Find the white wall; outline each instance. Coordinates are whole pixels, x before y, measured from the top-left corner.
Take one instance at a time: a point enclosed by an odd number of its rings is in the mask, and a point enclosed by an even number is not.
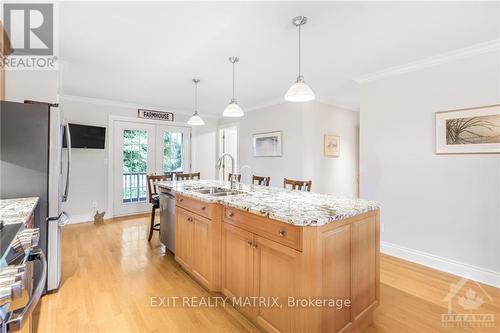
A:
[[[239,166],[248,165],[252,168],[253,174],[271,177],[271,186],[282,186],[284,178],[313,180],[312,191],[316,192],[352,196],[357,196],[357,141],[358,113],[317,102],[306,103],[284,103],[246,112],[244,117],[239,120]],[[271,131],[282,131],[283,157],[253,157],[253,134]],[[335,134],[341,136],[341,149],[339,157],[325,157],[323,153],[323,140],[324,134]],[[248,181],[248,171],[243,171],[243,181]],[[222,118],[221,123],[232,122]]]
[[[59,79],[59,71],[55,70],[5,70],[5,80],[6,84],[5,89],[5,94],[6,100],[14,102],[24,102],[24,100],[32,100],[50,103],[57,103],[58,99]]]
[[[96,208],[100,211],[108,211],[108,206],[113,204],[108,202],[108,168],[109,130],[106,131],[106,138],[105,149],[72,149],[72,161],[71,186],[69,198],[64,208],[72,217],[71,221],[75,223],[93,220],[93,203],[97,204]],[[108,127],[109,116],[131,117],[131,120],[137,119],[137,106],[101,101],[86,100],[70,97],[60,96],[60,102],[61,108],[64,112],[66,120],[71,123],[75,123],[105,127]],[[193,129],[192,152],[193,170],[199,170],[197,166],[202,165],[202,178],[213,178],[215,167],[215,153],[212,154],[212,161],[206,165],[200,162],[210,157],[210,149],[202,146],[215,147],[215,133],[218,121],[214,118],[204,118],[207,125],[204,129]],[[190,115],[175,113],[175,122],[186,122]],[[109,211],[105,218],[110,218]],[[213,166],[211,171],[209,166]]]
[[[361,197],[377,200],[381,202],[382,241],[385,248],[391,253],[461,275],[468,275],[488,283],[500,285],[500,155],[435,155],[435,112],[447,110],[496,104],[500,103],[500,69],[498,52],[491,52],[363,84],[361,88],[360,139]]]

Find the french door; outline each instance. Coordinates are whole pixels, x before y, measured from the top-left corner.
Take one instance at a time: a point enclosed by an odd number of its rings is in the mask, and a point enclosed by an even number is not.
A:
[[[239,169],[238,152],[238,126],[232,125],[219,128],[219,144],[218,151],[220,156],[225,153],[229,153],[234,157],[235,161],[235,170],[240,170]],[[231,166],[228,158],[224,158],[222,162],[221,170],[220,170],[218,175],[220,180],[228,180]],[[238,174],[238,171],[234,172]]]
[[[168,172],[179,171],[190,172],[190,127],[154,125],[156,124],[119,121],[114,121],[114,157],[113,206],[115,216],[133,214],[147,211],[151,209],[148,196],[146,174],[162,174]]]

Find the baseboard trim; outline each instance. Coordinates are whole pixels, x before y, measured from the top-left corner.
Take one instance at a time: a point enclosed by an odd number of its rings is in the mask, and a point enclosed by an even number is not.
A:
[[[91,223],[94,223],[94,219],[93,215],[78,215],[76,216],[71,216],[69,224]],[[119,218],[132,217],[142,217],[151,214],[150,210],[146,210],[148,211],[140,212],[136,212],[128,214],[120,215],[109,216],[105,216],[104,220],[107,221]]]
[[[495,287],[500,288],[500,272],[498,272],[463,263],[409,248],[386,242],[381,242],[381,252],[393,256],[419,264],[452,274],[486,284]]]
[[[93,216],[91,215],[80,215],[76,216],[71,216],[70,219],[69,224],[76,224],[93,222]]]

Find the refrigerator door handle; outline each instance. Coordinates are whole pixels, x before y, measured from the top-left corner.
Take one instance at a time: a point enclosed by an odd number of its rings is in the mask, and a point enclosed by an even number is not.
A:
[[[66,202],[68,197],[70,181],[71,165],[71,138],[69,124],[67,121],[65,124],[66,135],[67,149],[67,169],[66,178],[65,189],[64,194],[62,198],[62,202]]]
[[[61,215],[62,215],[61,218],[62,216],[61,222],[60,220],[58,224],[60,227],[64,226],[69,223],[70,219],[70,218],[69,214],[65,211],[63,211]]]

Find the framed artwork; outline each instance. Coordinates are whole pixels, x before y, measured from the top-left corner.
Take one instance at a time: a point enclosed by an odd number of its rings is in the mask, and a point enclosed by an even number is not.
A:
[[[340,152],[340,137],[336,135],[324,135],[324,152],[325,156],[338,157]]]
[[[276,132],[259,133],[253,135],[253,141],[254,157],[271,157],[282,156],[282,131],[274,131]]]
[[[488,106],[466,109],[437,112],[435,116],[436,126],[436,154],[457,154],[500,153],[500,105]]]

